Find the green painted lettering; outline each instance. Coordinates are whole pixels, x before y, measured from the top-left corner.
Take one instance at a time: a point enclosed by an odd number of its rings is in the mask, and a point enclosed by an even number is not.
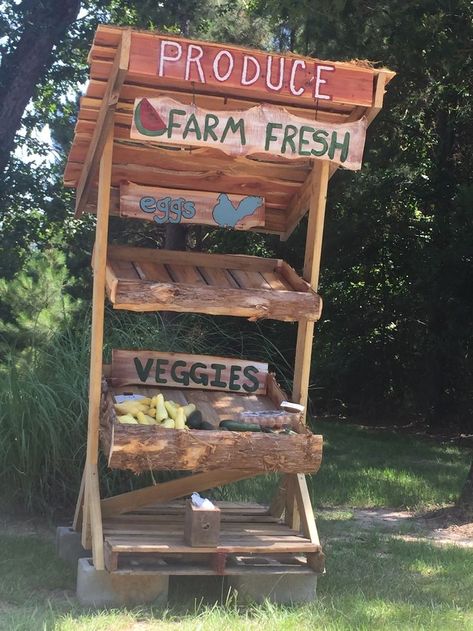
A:
[[[216,115],[212,114],[207,114],[205,118],[203,138],[206,142],[209,136],[215,141],[218,141],[218,138],[214,131],[214,130],[219,124],[219,119]]]
[[[327,152],[328,148],[328,142],[324,139],[328,136],[328,132],[324,130],[316,130],[313,135],[313,139],[314,143],[321,145],[321,149],[315,150],[317,149],[311,149],[311,154],[315,156],[322,156]]]
[[[171,378],[174,382],[182,384],[185,386],[189,385],[189,372],[183,370],[179,376],[175,370],[180,367],[186,367],[188,362],[181,360],[177,360],[172,364],[170,374]]]
[[[340,157],[340,161],[343,162],[347,159],[349,151],[350,139],[350,132],[346,131],[342,142],[337,141],[337,132],[333,130],[332,134],[330,146],[328,151],[328,155],[331,160],[334,158],[335,152],[337,149],[341,149]]]
[[[316,130],[309,126],[301,126],[299,132],[299,139],[298,154],[304,156],[311,156],[311,150],[303,150],[303,146],[310,144],[308,140],[304,138],[304,133],[312,133]]]
[[[265,144],[265,151],[268,151],[270,143],[277,140],[277,137],[272,134],[274,128],[275,129],[282,129],[282,124],[274,123],[269,122],[266,127]]]
[[[209,382],[211,386],[220,388],[224,388],[228,385],[223,381],[222,382],[221,377],[222,371],[227,367],[223,364],[211,364],[210,368],[214,370],[215,370],[215,376],[213,380]]]
[[[246,140],[244,123],[244,119],[240,119],[236,123],[233,118],[234,117],[229,117],[226,124],[224,129],[222,135],[220,142],[224,143],[227,135],[229,131],[235,134],[239,131],[240,135],[240,141],[242,146],[246,145]]]
[[[232,391],[240,391],[241,387],[238,382],[240,378],[241,366],[236,365],[232,365],[230,369],[229,390]]]
[[[189,374],[190,379],[193,383],[202,385],[207,387],[209,379],[208,375],[203,373],[197,374],[197,370],[200,369],[207,370],[207,365],[200,362],[196,362],[196,363],[192,365],[190,369]]]
[[[253,366],[246,366],[243,370],[243,374],[252,384],[243,384],[243,390],[248,393],[252,393],[257,391],[259,387],[259,380],[257,376],[259,372],[257,367]]]
[[[167,383],[167,379],[161,379],[161,375],[165,372],[166,368],[164,367],[170,362],[168,360],[164,359],[160,359],[156,360],[156,368],[155,381],[156,383],[165,384]]]
[[[138,376],[141,382],[146,382],[149,376],[152,367],[153,361],[151,358],[147,360],[145,367],[144,368],[139,357],[134,357],[134,363],[136,370]]]
[[[169,113],[169,115],[167,131],[168,138],[172,138],[173,129],[175,128],[177,129],[181,127],[181,124],[174,121],[174,117],[177,116],[185,116],[186,114],[185,110],[171,109]]]
[[[185,139],[190,132],[195,135],[196,140],[201,140],[202,136],[200,128],[196,117],[193,112],[189,117],[184,129],[182,138]]]
[[[286,147],[289,143],[292,153],[296,153],[296,147],[294,142],[294,138],[297,133],[297,128],[293,125],[286,125],[284,132],[284,135],[281,148],[281,153],[286,153]]]

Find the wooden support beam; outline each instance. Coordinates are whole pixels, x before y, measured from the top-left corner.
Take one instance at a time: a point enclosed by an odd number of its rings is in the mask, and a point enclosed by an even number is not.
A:
[[[315,164],[311,183],[309,220],[307,230],[303,277],[315,292],[318,289],[325,211],[330,166],[328,162],[319,162]],[[293,401],[307,407],[307,401],[309,382],[314,326],[313,321],[301,320],[298,325],[298,331],[296,351],[296,360],[294,372]]]
[[[247,478],[254,477],[259,473],[252,471],[230,470],[213,470],[180,478],[106,499],[101,501],[102,517],[106,518],[135,510],[147,505],[159,502],[165,502],[184,497],[194,492],[198,492]]]
[[[76,532],[80,531],[82,527],[83,511],[84,504],[85,486],[85,468],[82,474],[80,487],[77,501],[73,520],[72,527]]]
[[[281,240],[284,241],[288,238],[301,219],[306,213],[309,208],[310,200],[310,196],[317,167],[317,161],[314,161],[312,168],[303,184],[293,196],[287,210],[286,228],[286,232],[281,235]]]
[[[104,559],[103,538],[103,531],[101,509],[100,503],[99,480],[98,469],[96,463],[88,463],[86,470],[86,482],[88,506],[88,510],[90,518],[90,524],[93,562],[96,570],[101,570],[105,569]]]
[[[92,314],[91,352],[90,361],[88,433],[86,462],[94,464],[98,463],[99,433],[99,420],[101,389],[103,355],[105,283],[110,195],[111,172],[113,147],[113,130],[109,128],[108,135],[100,163],[96,234],[93,261],[93,291]]]
[[[81,538],[81,542],[83,549],[90,550],[92,546],[91,533],[91,529],[89,509],[88,489],[86,479],[86,467],[84,470],[84,489],[83,506],[82,515]]]
[[[326,201],[330,169],[330,162],[316,162],[310,177],[310,207],[307,231],[303,276],[315,292],[318,288]],[[314,328],[314,321],[302,320],[298,324],[298,329],[292,398],[293,401],[307,407]],[[310,522],[310,515],[300,515],[300,505],[304,511],[305,504],[297,503],[297,475],[287,475],[283,488],[285,488],[285,515],[286,523],[295,529],[299,528],[301,522]],[[272,501],[276,507],[280,505],[281,499],[276,498]]]
[[[296,486],[297,474],[286,475],[285,488],[286,486],[285,503],[285,523],[291,528],[296,531],[299,531],[301,526],[301,520],[298,503],[296,497]]]
[[[320,542],[316,525],[312,506],[307,484],[306,478],[304,474],[296,474],[292,476],[292,483],[296,501],[301,517],[301,528],[305,537],[309,538],[311,542],[320,545]]]
[[[109,127],[100,161],[96,235],[93,265],[94,279],[93,284],[92,327],[89,384],[89,401],[87,447],[85,471],[85,482],[82,537],[83,545],[89,542],[89,523],[90,529],[94,566],[98,569],[104,569],[103,546],[103,535],[97,465],[99,444],[99,421],[102,373],[105,283],[108,229],[113,143],[113,128]],[[80,510],[80,496],[76,508],[77,515]]]
[[[306,479],[305,474],[295,474],[292,478],[295,499],[300,517],[301,522],[300,526],[303,534],[307,538],[313,543],[320,546],[320,542]],[[325,556],[321,550],[317,552],[307,554],[307,562],[310,567],[319,574],[325,572]]]
[[[113,126],[114,114],[119,98],[120,91],[125,79],[128,70],[130,53],[131,31],[123,31],[120,44],[117,49],[112,69],[109,76],[106,89],[84,163],[76,191],[76,197],[75,218],[80,217],[86,206],[105,143],[111,129],[113,134]]]

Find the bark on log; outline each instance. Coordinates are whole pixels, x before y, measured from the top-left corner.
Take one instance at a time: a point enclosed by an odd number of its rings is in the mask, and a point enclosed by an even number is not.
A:
[[[322,437],[311,433],[292,435],[283,435],[246,432],[162,429],[158,427],[130,425],[115,423],[110,436],[104,436],[104,442],[109,448],[109,464],[110,468],[128,469],[136,473],[151,470],[191,470],[197,472],[215,469],[252,470],[257,472],[314,473],[320,468],[322,452]],[[110,433],[110,429],[103,428],[103,434]]]
[[[267,318],[284,321],[292,321],[302,319],[319,320],[323,304],[319,295],[309,292],[278,291],[261,289],[229,289],[179,283],[155,283],[127,280],[120,280],[117,285],[115,294],[114,307],[135,311],[158,311],[198,312],[213,315],[232,315],[253,319]],[[110,287],[107,288],[110,296]]]

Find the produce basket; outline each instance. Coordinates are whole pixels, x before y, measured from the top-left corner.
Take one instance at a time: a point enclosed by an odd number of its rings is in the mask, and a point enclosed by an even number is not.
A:
[[[291,434],[244,431],[231,431],[219,429],[219,424],[222,420],[239,418],[243,412],[278,411],[286,397],[265,364],[226,358],[145,351],[114,351],[108,377],[103,380],[101,415],[101,442],[111,468],[128,469],[136,473],[148,470],[177,470],[198,472],[216,469],[232,469],[259,472],[314,473],[319,469],[322,455],[322,437],[311,433],[296,413],[291,414]],[[131,393],[150,397],[160,393],[182,406],[192,402],[214,429],[166,429],[159,425],[128,424],[119,422],[114,406],[115,395]]]

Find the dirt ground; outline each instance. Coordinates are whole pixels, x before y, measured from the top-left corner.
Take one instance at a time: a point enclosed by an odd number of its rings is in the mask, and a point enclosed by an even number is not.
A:
[[[463,512],[452,506],[423,513],[385,509],[370,508],[364,509],[351,509],[350,534],[356,529],[359,532],[379,531],[383,533],[390,533],[394,536],[407,541],[427,541],[442,545],[454,544],[463,547],[473,547],[473,521],[465,516]],[[326,518],[330,519],[331,514],[339,511],[322,510],[317,512],[322,519]],[[335,535],[331,540],[339,538]]]

